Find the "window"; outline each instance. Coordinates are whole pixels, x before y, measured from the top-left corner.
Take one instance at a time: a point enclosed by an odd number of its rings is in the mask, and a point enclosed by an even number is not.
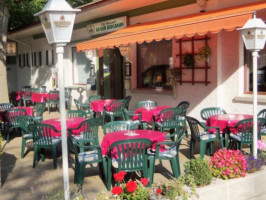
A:
[[[73,74],[73,78],[74,84],[85,84],[87,83],[87,79],[91,77],[92,76],[91,71],[92,65],[91,60],[87,59],[84,52],[78,52],[77,53],[76,48],[72,48],[72,56]]]
[[[138,77],[137,84],[138,88],[154,88],[160,86],[160,87],[169,88],[169,60],[172,55],[172,40],[166,41],[167,40],[163,40],[159,42],[144,43],[139,45],[138,45],[137,49],[138,69]]]
[[[258,66],[257,76],[258,92],[266,92],[266,45],[263,50],[259,51]],[[253,64],[252,57],[252,53],[248,50],[245,49],[244,54],[244,60],[246,72],[246,81],[245,88],[246,92],[252,92],[253,90],[253,69],[252,62]]]

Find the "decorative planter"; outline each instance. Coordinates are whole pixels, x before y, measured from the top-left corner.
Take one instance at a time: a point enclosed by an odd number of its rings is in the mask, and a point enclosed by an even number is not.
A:
[[[253,173],[247,174],[247,176],[246,177],[227,180],[215,179],[214,180],[209,186],[205,186],[201,188],[197,188],[197,193],[199,194],[200,198],[200,199],[209,200],[214,200],[212,199],[219,200],[232,200],[239,199],[243,200],[258,199],[266,199],[266,195],[265,188],[263,187],[266,183],[266,169],[264,166],[264,169],[260,171]]]

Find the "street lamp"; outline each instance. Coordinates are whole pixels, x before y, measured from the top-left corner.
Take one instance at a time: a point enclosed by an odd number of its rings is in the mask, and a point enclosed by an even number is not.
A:
[[[76,13],[80,11],[80,9],[74,9],[64,0],[49,0],[42,11],[34,15],[39,17],[49,44],[56,46],[57,60],[56,65],[59,71],[59,86],[60,108],[61,133],[62,137],[62,150],[63,168],[64,190],[65,199],[68,200],[70,199],[69,188],[68,160],[67,139],[66,123],[65,106],[65,99],[64,80],[63,59],[64,47],[69,41],[70,43],[74,22]]]
[[[257,65],[258,51],[259,51],[264,48],[266,37],[266,26],[264,22],[260,19],[256,18],[256,14],[254,13],[253,19],[249,19],[243,27],[239,29],[241,32],[242,37],[246,48],[252,52],[253,60],[253,154],[256,159],[257,157],[257,126],[257,74]]]

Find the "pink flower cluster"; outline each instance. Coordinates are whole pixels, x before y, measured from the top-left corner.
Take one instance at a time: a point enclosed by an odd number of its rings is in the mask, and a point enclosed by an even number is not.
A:
[[[209,164],[210,164],[213,176],[217,177],[218,178],[227,179],[241,177],[245,177],[246,175],[246,160],[242,153],[238,150],[234,150],[220,149],[212,156]]]
[[[262,150],[264,148],[265,144],[262,140],[258,140],[257,143],[257,149]]]

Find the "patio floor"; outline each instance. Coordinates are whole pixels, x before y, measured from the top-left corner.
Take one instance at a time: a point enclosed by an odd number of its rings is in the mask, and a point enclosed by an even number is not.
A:
[[[62,163],[61,148],[58,154],[58,169],[53,169],[52,157],[46,158],[45,162],[39,162],[35,168],[32,168],[33,154],[32,147],[32,143],[27,144],[31,150],[27,152],[24,159],[20,159],[21,145],[21,137],[15,136],[7,145],[4,140],[3,145],[4,152],[2,162],[2,187],[0,190],[0,200],[19,200],[42,199],[42,197],[53,191],[63,191]],[[99,170],[97,166],[98,165],[87,167],[87,168],[83,186],[83,193],[86,198],[90,199],[94,199],[99,192],[105,192],[107,191],[105,186],[99,175]],[[157,161],[155,171],[154,182],[157,183],[171,179],[172,175],[170,164],[167,160],[161,162]],[[183,164],[188,160],[189,150],[189,139],[185,137],[180,148],[180,159],[181,173],[183,173]],[[72,159],[69,163],[70,191],[73,193],[77,191],[77,186],[75,185],[73,180],[74,176],[74,164]],[[44,114],[44,120],[59,117],[59,112],[52,112],[49,115],[47,111]],[[199,147],[197,143],[195,150],[195,157],[199,157]],[[101,141],[103,137],[102,129],[100,128],[99,140]],[[205,159],[209,159],[209,157],[205,155]],[[218,142],[217,146],[219,146]]]

